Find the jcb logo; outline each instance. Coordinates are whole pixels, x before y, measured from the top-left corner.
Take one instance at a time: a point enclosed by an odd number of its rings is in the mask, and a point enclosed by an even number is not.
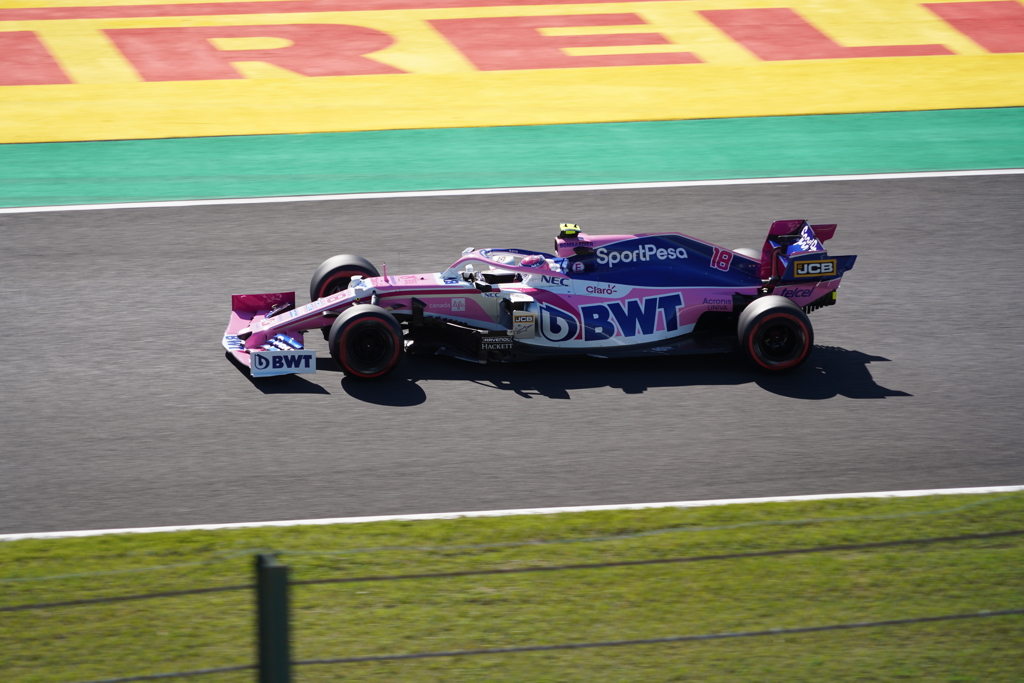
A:
[[[833,275],[836,273],[836,260],[830,258],[829,260],[807,261],[798,262],[795,266],[794,273],[795,277],[815,277]]]
[[[516,338],[534,338],[536,329],[536,315],[531,312],[515,312],[513,315],[513,336]]]

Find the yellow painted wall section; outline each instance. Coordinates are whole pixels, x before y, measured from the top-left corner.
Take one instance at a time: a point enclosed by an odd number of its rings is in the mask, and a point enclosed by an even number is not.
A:
[[[235,13],[244,3],[193,3],[204,12],[193,16],[69,17],[53,11],[58,8],[151,7],[151,3],[131,1],[66,4],[0,1],[0,38],[38,60],[29,63],[0,56],[0,142],[60,141],[653,120],[1016,106],[1024,105],[1024,50],[978,42],[978,33],[946,21],[924,3],[905,0],[721,0],[300,12],[281,12],[282,2],[245,2],[245,14]],[[391,43],[365,55],[347,48],[367,69],[392,73],[308,76],[260,56],[292,49],[300,65],[345,71],[320,55],[327,39],[308,27],[282,37],[281,27],[346,26],[356,44]],[[560,17],[561,26],[517,29],[526,37],[521,47],[503,30],[496,40],[514,53],[504,55],[495,46],[467,47],[477,24],[444,23],[444,19]],[[585,60],[596,55],[667,55],[694,63],[587,66]],[[798,23],[797,39],[788,45],[770,33],[742,24],[765,16]],[[931,54],[880,57],[849,48],[930,46]],[[977,2],[979,10],[1015,13],[1021,2]],[[589,37],[633,44],[586,46],[563,45]],[[174,51],[175,46],[197,45],[211,53],[203,59]],[[607,22],[607,15],[623,15],[626,24],[573,26],[574,16],[584,23]],[[775,10],[775,14],[713,14],[725,10]],[[51,9],[51,16],[19,15],[17,9]],[[536,51],[532,35],[555,46]],[[139,29],[218,29],[188,33]],[[295,52],[303,41],[312,41],[308,53]]]

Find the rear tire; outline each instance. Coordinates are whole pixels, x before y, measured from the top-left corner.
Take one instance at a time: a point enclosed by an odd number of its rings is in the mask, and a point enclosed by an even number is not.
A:
[[[382,377],[392,371],[400,362],[403,349],[403,338],[400,324],[389,312],[378,306],[363,304],[346,309],[332,324],[328,338],[328,342],[331,355],[344,374],[355,379],[374,379]]]
[[[741,347],[747,358],[759,369],[770,372],[785,372],[796,368],[808,358],[813,346],[813,330],[807,315],[793,302],[781,296],[771,295],[757,299],[743,310],[738,321],[738,335]]]
[[[356,255],[343,254],[329,258],[318,267],[311,278],[310,287],[310,300],[315,301],[321,298],[348,288],[351,278],[357,275],[365,277],[379,277],[379,272],[368,260]]]

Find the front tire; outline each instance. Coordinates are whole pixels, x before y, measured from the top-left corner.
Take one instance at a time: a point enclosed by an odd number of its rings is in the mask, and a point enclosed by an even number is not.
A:
[[[365,277],[379,277],[379,272],[367,259],[354,255],[344,254],[329,258],[318,267],[311,278],[310,287],[310,301],[316,301],[321,298],[348,288],[351,278],[357,275]]]
[[[759,369],[769,372],[784,372],[794,369],[806,361],[813,347],[813,330],[807,315],[795,304],[787,298],[775,295],[769,295],[756,300],[744,309],[740,316],[738,324],[738,335],[741,347],[745,355]]]
[[[329,349],[332,357],[345,375],[357,379],[376,379],[384,376],[393,370],[400,362],[403,349],[403,340],[401,326],[391,313],[378,306],[364,304],[354,306],[344,311],[332,324],[328,337]]]

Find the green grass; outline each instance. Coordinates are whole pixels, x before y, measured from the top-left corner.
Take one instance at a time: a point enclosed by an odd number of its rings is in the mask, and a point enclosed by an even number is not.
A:
[[[292,587],[293,657],[303,659],[644,638],[820,625],[1024,608],[1024,536],[790,556],[523,574]],[[638,560],[858,543],[1024,529],[1024,494],[817,502],[346,525],[107,536],[77,539],[19,541],[0,544],[0,606],[251,583],[254,552],[274,550],[292,569],[292,580]],[[690,643],[295,668],[295,681],[755,681],[1024,681],[1024,615],[831,632]],[[255,657],[253,594],[243,591],[0,614],[0,678],[6,682],[68,682],[252,663]],[[255,680],[252,671],[206,676],[192,680],[220,683]]]

